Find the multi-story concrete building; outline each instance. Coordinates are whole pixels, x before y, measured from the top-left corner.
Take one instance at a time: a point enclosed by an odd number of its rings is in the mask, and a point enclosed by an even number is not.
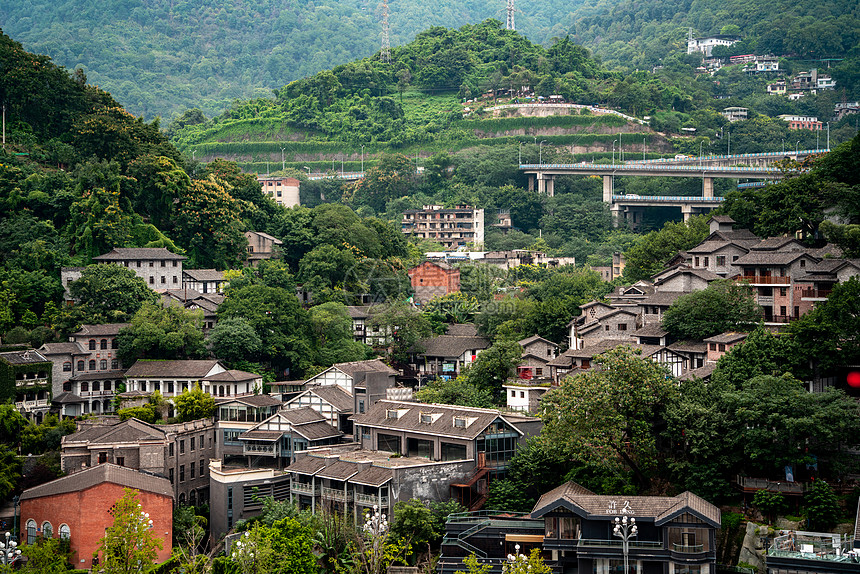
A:
[[[50,407],[52,392],[52,364],[50,360],[39,352],[33,349],[23,349],[0,352],[0,401],[12,400],[17,409],[30,419],[40,423]]]
[[[435,297],[441,297],[460,290],[460,270],[447,263],[439,262],[425,261],[418,266],[408,270],[411,284],[415,294],[414,298],[417,305],[425,304]]]
[[[813,116],[802,116],[786,114],[783,114],[778,117],[789,124],[789,129],[797,130],[800,129],[819,130],[823,129],[823,123]]]
[[[696,52],[701,52],[707,58],[711,58],[714,47],[719,46],[730,46],[740,40],[737,36],[719,35],[697,38],[693,38],[691,29],[688,39],[687,48],[687,54],[692,54]]]
[[[438,205],[426,205],[421,209],[407,210],[403,213],[402,228],[403,233],[440,243],[447,249],[476,245],[484,243],[484,210],[463,205],[450,209],[446,209]]]
[[[266,259],[271,259],[276,255],[278,246],[282,245],[283,242],[277,238],[266,233],[255,231],[246,231],[245,236],[248,243],[246,263],[253,266],[258,264],[259,261]]]
[[[225,397],[250,395],[262,390],[262,375],[236,370],[228,370],[217,360],[138,360],[126,372],[126,397],[148,396],[157,390],[167,399],[177,396],[186,390],[191,390],[198,384],[205,393],[218,397]]]
[[[173,253],[164,248],[115,248],[108,253],[92,258],[95,263],[111,263],[126,267],[132,270],[147,283],[149,287],[155,290],[166,289],[177,289],[182,285],[183,277],[183,262],[187,257]]]
[[[280,205],[288,208],[300,205],[300,180],[290,177],[273,177],[258,175],[256,180],[261,184],[263,193],[268,196]]]
[[[173,488],[177,503],[194,505],[208,501],[209,497],[208,461],[216,457],[216,427],[212,419],[202,419],[179,424],[152,425],[136,419],[130,419],[122,422],[112,421],[80,424],[78,432],[63,437],[61,443],[61,467],[64,472],[72,473],[104,463],[109,463],[147,472],[168,479]]]

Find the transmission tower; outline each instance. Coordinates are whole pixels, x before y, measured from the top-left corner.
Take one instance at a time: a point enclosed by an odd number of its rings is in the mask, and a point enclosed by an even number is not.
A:
[[[389,28],[389,11],[388,0],[383,0],[382,36],[381,54],[380,58],[382,62],[389,63],[390,61],[390,51]]]
[[[515,6],[514,4],[515,0],[507,0],[507,6],[506,13],[507,11],[506,24],[506,29],[511,30],[515,30]]]

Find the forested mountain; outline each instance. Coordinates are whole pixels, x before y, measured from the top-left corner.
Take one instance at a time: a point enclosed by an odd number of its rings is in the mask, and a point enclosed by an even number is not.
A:
[[[31,51],[50,55],[59,64],[71,69],[82,68],[91,82],[108,90],[132,113],[150,118],[160,115],[168,120],[191,108],[200,108],[208,117],[227,108],[232,100],[264,96],[290,82],[378,52],[381,38],[381,3],[367,0],[322,0],[315,2],[283,2],[272,0],[244,3],[233,0],[204,4],[175,0],[106,0],[97,4],[80,0],[7,0],[0,5],[0,27]],[[698,34],[719,33],[726,26],[746,39],[737,49],[815,58],[850,57],[837,65],[833,73],[842,86],[858,73],[860,23],[857,3],[834,0],[811,0],[807,2],[752,0],[657,0],[641,2],[618,0],[547,0],[533,3],[517,2],[516,28],[533,42],[549,46],[554,39],[570,34],[573,40],[591,49],[612,68],[627,70],[649,68],[677,50],[683,50],[688,26]],[[435,1],[394,0],[390,2],[391,46],[407,43],[419,32],[433,26],[457,27],[491,18],[504,21],[505,4],[500,0]]]

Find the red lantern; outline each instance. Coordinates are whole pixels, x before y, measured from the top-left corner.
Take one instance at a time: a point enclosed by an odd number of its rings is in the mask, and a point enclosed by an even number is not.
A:
[[[853,388],[860,388],[860,371],[852,371],[847,374],[846,380],[849,386]]]

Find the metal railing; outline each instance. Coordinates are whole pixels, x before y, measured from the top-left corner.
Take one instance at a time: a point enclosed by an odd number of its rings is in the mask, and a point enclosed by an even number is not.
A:
[[[738,281],[747,282],[751,284],[764,284],[768,285],[777,284],[783,284],[785,285],[790,284],[791,277],[773,276],[739,276],[735,279]]]
[[[832,291],[827,289],[820,289],[809,288],[801,290],[801,299],[825,299],[829,297]]]
[[[275,445],[265,445],[243,444],[243,454],[265,454],[275,456],[276,452]]]
[[[365,506],[370,506],[379,505],[382,507],[387,507],[389,503],[389,500],[387,496],[381,498],[375,495],[369,495],[356,492],[354,496],[355,503]]]
[[[672,549],[675,552],[689,554],[701,553],[705,551],[703,544],[697,545],[686,545],[674,543],[673,542]]]
[[[347,502],[347,493],[340,489],[334,489],[327,487],[322,487],[321,492],[321,496],[330,500],[333,500],[341,502]]]
[[[311,483],[293,482],[291,486],[292,491],[296,493],[309,495],[314,497],[320,493],[320,487],[312,485]]]
[[[623,545],[623,540],[587,539],[578,539],[578,547],[604,547],[617,548],[621,549]],[[629,541],[629,548],[652,549],[663,549],[663,542],[647,541]]]

